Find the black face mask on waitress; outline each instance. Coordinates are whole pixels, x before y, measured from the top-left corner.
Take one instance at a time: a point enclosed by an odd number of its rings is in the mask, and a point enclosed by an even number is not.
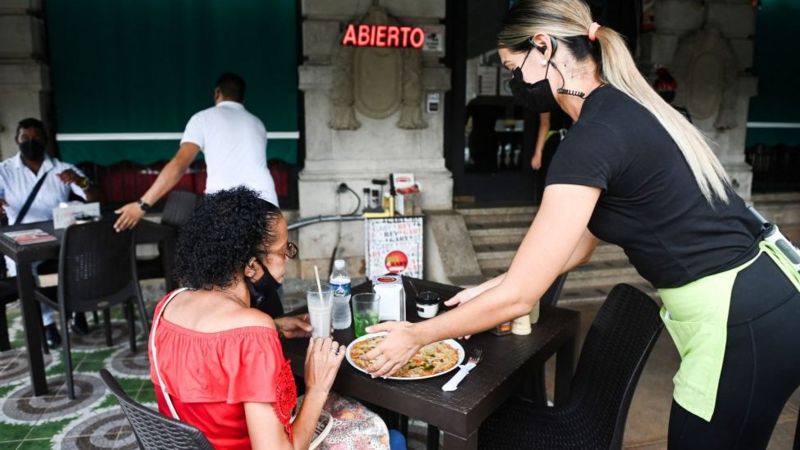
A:
[[[245,280],[251,295],[251,306],[265,312],[274,317],[276,317],[283,314],[283,310],[277,290],[282,286],[272,275],[264,264],[256,257],[256,262],[262,267],[263,275],[256,282],[246,277]]]
[[[545,75],[543,79],[532,84],[525,82],[523,77],[522,68],[534,47],[544,55],[546,47],[537,46],[529,39],[531,45],[521,65],[512,71],[512,78],[509,83],[514,99],[527,109],[536,113],[540,113],[556,111],[559,107],[553,94],[547,75],[549,71],[556,48],[555,41],[551,38],[552,50],[550,57],[547,61]]]

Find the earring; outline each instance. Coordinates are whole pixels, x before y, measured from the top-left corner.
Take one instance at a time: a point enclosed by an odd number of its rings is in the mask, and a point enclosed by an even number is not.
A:
[[[547,61],[541,61],[540,63],[541,67],[542,65],[543,67],[547,65]]]

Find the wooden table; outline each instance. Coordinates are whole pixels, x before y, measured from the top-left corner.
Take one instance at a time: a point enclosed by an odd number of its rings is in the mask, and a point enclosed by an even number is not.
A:
[[[22,313],[26,347],[29,364],[29,369],[34,395],[39,396],[48,394],[42,351],[42,335],[41,318],[35,296],[36,283],[33,268],[33,262],[59,258],[60,240],[63,235],[63,230],[54,230],[52,221],[47,221],[4,227],[0,229],[0,233],[11,231],[37,228],[56,236],[57,240],[43,243],[24,245],[17,245],[12,239],[0,234],[0,252],[15,261],[17,268],[17,281]],[[165,253],[171,254],[174,250],[175,232],[174,228],[143,219],[135,229],[135,238],[137,243],[146,243],[165,242]],[[172,257],[164,257],[165,266],[170,264]],[[165,273],[170,273],[170,267],[165,267]],[[69,330],[61,330],[62,334]]]
[[[542,308],[539,322],[533,326],[533,333],[527,336],[510,335],[499,337],[489,333],[481,333],[462,343],[468,356],[475,348],[483,349],[483,360],[464,380],[456,391],[444,392],[440,388],[455,372],[443,376],[421,381],[398,381],[374,379],[352,367],[345,359],[333,387],[335,392],[375,405],[406,416],[422,420],[444,432],[444,446],[446,450],[459,449],[477,449],[478,430],[482,422],[510,396],[521,393],[524,385],[529,379],[532,369],[543,363],[553,355],[557,355],[556,370],[556,403],[564,401],[569,394],[569,386],[573,374],[576,351],[576,338],[579,326],[579,312],[560,308]],[[407,297],[407,319],[412,322],[419,321],[414,303],[412,282],[418,291],[431,290],[438,293],[444,299],[452,297],[460,288],[420,280],[404,278],[405,290]],[[284,340],[284,353],[291,361],[294,374],[302,378],[305,352],[308,344],[304,339]],[[346,345],[355,338],[352,328],[335,332],[335,340]],[[371,285],[365,284],[352,289],[354,293],[371,291]]]

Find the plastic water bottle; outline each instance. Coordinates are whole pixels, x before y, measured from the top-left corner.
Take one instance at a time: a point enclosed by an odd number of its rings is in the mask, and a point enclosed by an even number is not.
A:
[[[334,329],[340,330],[349,328],[352,322],[350,306],[351,288],[351,280],[347,272],[344,260],[339,259],[334,261],[334,269],[330,277],[330,285],[333,292],[333,297],[332,320]]]

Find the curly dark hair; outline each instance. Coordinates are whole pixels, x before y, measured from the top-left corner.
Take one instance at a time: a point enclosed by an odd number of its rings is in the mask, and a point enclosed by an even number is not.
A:
[[[206,196],[195,210],[189,222],[181,228],[177,241],[174,274],[182,286],[194,289],[228,288],[243,271],[251,257],[265,254],[265,249],[277,239],[275,225],[282,214],[278,207],[260,198],[256,192],[244,187],[238,187],[228,190],[224,190]]]

